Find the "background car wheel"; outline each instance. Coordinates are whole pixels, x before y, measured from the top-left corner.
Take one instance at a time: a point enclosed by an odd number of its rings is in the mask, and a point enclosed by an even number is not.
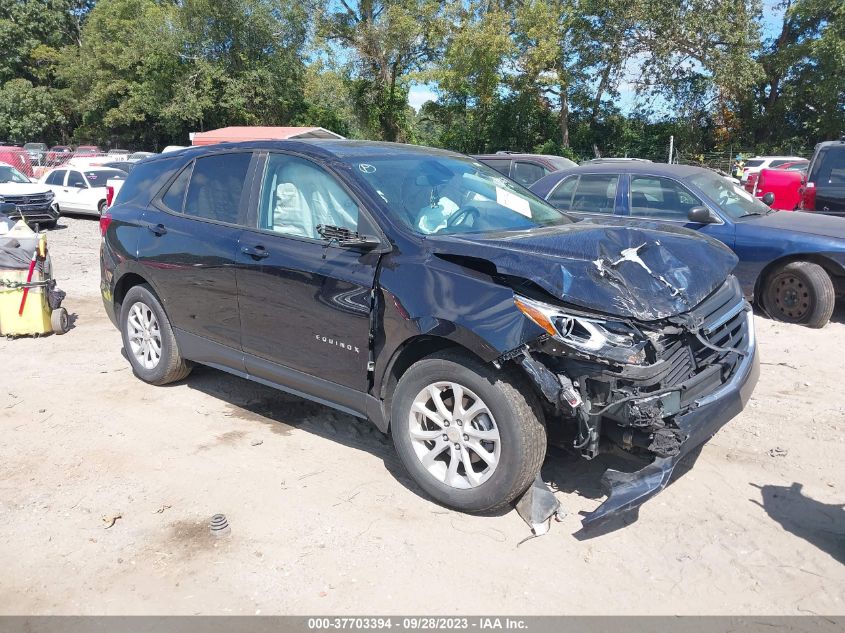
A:
[[[98,212],[101,216],[104,213],[107,207],[107,203],[104,199],[98,203]]]
[[[394,393],[391,410],[391,431],[395,447],[404,465],[415,481],[438,503],[466,512],[484,512],[497,510],[509,504],[528,488],[542,465],[546,450],[546,434],[541,406],[533,389],[518,375],[483,364],[467,354],[447,351],[426,358],[412,365],[401,378]]]
[[[146,382],[157,385],[162,385],[184,379],[191,371],[190,365],[181,357],[168,319],[157,298],[147,285],[139,285],[131,288],[124,298],[121,310],[121,330],[124,348],[134,371],[137,376]]]
[[[819,265],[804,261],[797,261],[788,264],[773,272],[767,279],[764,297],[764,306],[771,316],[777,320],[805,325],[814,328],[822,328],[829,320],[835,308],[835,293],[833,283],[826,271]]]

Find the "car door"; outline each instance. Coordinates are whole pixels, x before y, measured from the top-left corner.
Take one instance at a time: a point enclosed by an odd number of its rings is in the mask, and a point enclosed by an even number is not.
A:
[[[246,184],[251,175],[252,151],[218,153],[197,158],[176,174],[143,212],[138,247],[138,262],[161,300],[185,355],[193,360],[214,365],[222,365],[243,371],[240,347],[240,322],[235,271],[238,242],[245,220],[250,187]]]
[[[44,180],[44,184],[54,193],[55,201],[59,206],[60,210],[63,210],[64,188],[64,184],[66,176],[66,170],[57,169],[50,172]]]
[[[360,396],[367,389],[372,293],[379,257],[377,250],[342,247],[321,238],[317,226],[330,225],[371,235],[378,230],[342,182],[330,171],[304,157],[282,153],[268,153],[261,166],[253,194],[251,227],[241,235],[237,272],[243,345],[247,370],[252,375],[360,412]]]
[[[722,242],[733,250],[735,244],[734,225],[726,222],[708,205],[681,183],[671,178],[646,174],[630,174],[629,178],[627,208],[627,215],[632,218],[644,219],[686,227],[708,235]],[[709,207],[719,221],[706,224],[689,222],[689,209],[701,206]]]
[[[77,212],[92,212],[88,206],[88,199],[90,196],[89,186],[81,171],[75,170],[69,170],[67,176],[66,183],[63,192],[65,199],[64,205],[68,211]]]

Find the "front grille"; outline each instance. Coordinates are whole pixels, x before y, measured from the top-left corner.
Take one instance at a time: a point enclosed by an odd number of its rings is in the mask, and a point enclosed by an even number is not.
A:
[[[53,197],[46,193],[38,193],[40,194],[23,195],[15,196],[3,195],[4,202],[14,204],[21,207],[41,207],[50,203]]]
[[[732,278],[694,311],[694,316],[700,318],[700,332],[710,345],[726,350],[730,349],[748,351],[750,339],[746,310],[747,306],[737,281]],[[703,368],[713,364],[724,363],[729,367],[729,375],[741,358],[737,353],[715,350],[699,343],[694,353],[697,366]]]

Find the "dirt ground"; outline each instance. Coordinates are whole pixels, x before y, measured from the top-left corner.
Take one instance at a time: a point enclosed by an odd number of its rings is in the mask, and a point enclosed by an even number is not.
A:
[[[48,240],[74,328],[64,336],[0,341],[0,569],[0,614],[408,614],[842,614],[845,610],[845,373],[845,311],[841,306],[832,323],[817,332],[756,317],[763,366],[760,382],[748,409],[706,444],[694,466],[641,508],[639,519],[612,532],[580,535],[579,512],[593,510],[603,499],[598,479],[606,464],[582,462],[554,449],[543,469],[569,515],[545,536],[517,545],[530,531],[515,512],[481,518],[452,512],[427,500],[404,473],[388,440],[363,421],[208,368],[198,368],[187,380],[169,387],[150,387],[134,377],[121,353],[121,338],[105,316],[99,295],[97,220],[65,218]],[[231,536],[220,540],[209,536],[208,520],[215,512],[227,515]]]

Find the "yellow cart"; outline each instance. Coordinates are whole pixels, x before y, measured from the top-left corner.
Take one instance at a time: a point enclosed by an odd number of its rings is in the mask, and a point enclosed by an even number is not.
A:
[[[69,330],[68,311],[60,306],[65,294],[56,288],[56,283],[52,275],[52,267],[46,244],[46,233],[37,234],[22,222],[18,222],[7,233],[0,235],[0,335],[11,337],[20,336],[38,336],[52,332],[62,334]]]

